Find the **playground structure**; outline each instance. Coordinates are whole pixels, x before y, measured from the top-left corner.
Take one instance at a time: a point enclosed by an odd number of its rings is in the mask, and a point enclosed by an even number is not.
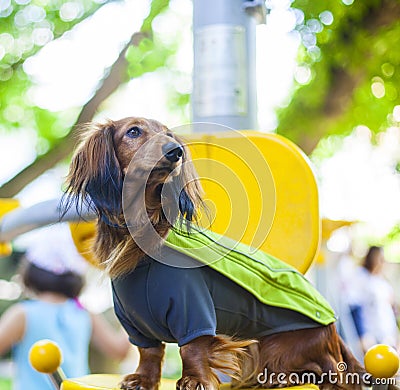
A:
[[[65,376],[59,366],[62,358],[62,353],[56,344],[48,340],[42,340],[33,345],[30,351],[30,360],[33,367],[40,372],[49,376],[56,389],[65,390],[71,390],[98,389],[96,390],[116,389],[121,378],[117,375],[92,375],[76,379],[65,379]],[[369,349],[365,355],[364,360],[367,373],[375,379],[374,390],[383,390],[387,389],[389,380],[395,375],[399,368],[399,357],[396,351],[392,347],[380,344]],[[311,384],[293,387],[287,387],[288,390],[314,390],[319,388],[316,385]],[[170,380],[162,380],[162,386],[163,390],[172,390],[175,386],[175,382]],[[230,388],[228,384],[222,384],[220,390],[226,390]]]
[[[198,171],[205,190],[205,198],[210,202],[211,218],[210,229],[270,253],[279,258],[284,259],[303,273],[307,270],[319,251],[321,226],[318,210],[318,191],[313,172],[306,157],[293,143],[277,135],[249,131],[239,133],[195,134],[188,138],[194,163]],[[90,375],[80,378],[65,378],[58,368],[61,355],[53,345],[42,344],[35,355],[32,363],[42,372],[55,374],[51,376],[55,386],[64,390],[115,389],[122,377],[115,375]],[[0,209],[5,211],[0,223],[0,240],[3,244],[3,248],[10,249],[6,242],[24,232],[57,221],[58,213],[52,208],[36,205],[26,209],[20,208],[15,200],[1,200]],[[88,251],[95,229],[94,224],[75,220],[79,217],[72,211],[65,217],[71,221],[71,231],[76,245],[83,255],[93,262],[93,258]],[[389,366],[386,354],[375,354],[384,357],[384,364],[378,357],[370,358],[370,370],[384,377],[392,376],[384,369]],[[174,387],[173,382],[164,380],[161,388],[167,390]],[[239,200],[225,198],[224,193],[239,193]],[[393,353],[388,355],[392,362],[392,366],[396,366],[396,357]],[[316,385],[308,385],[301,388],[315,389]],[[230,171],[236,173],[234,177],[226,173]],[[242,204],[240,212],[233,211]],[[38,219],[36,209],[42,210]],[[247,202],[251,207],[243,207]],[[259,168],[264,172],[256,172]],[[263,231],[264,235],[256,234]],[[55,205],[54,200],[50,204]]]

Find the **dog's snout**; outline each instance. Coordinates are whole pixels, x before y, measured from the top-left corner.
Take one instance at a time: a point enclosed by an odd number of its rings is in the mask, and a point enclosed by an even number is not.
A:
[[[168,143],[162,146],[162,151],[167,160],[171,162],[176,162],[181,158],[183,154],[183,150],[181,146],[179,144],[172,142],[168,142]]]

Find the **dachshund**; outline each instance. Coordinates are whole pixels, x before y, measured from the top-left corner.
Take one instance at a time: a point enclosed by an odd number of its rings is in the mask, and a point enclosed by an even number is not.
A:
[[[216,390],[220,383],[218,371],[230,374],[236,387],[288,387],[277,380],[277,373],[288,376],[292,373],[298,373],[297,385],[303,383],[300,373],[314,373],[321,388],[358,388],[357,384],[329,383],[327,372],[339,374],[338,363],[345,362],[348,371],[362,375],[365,371],[340,338],[333,323],[322,325],[293,310],[270,307],[258,301],[252,294],[209,267],[175,267],[152,258],[184,256],[163,245],[165,239],[176,224],[185,225],[188,230],[195,224],[203,204],[203,193],[187,147],[182,141],[165,126],[156,121],[143,118],[129,117],[124,119],[98,124],[88,124],[83,131],[81,141],[72,159],[63,204],[64,211],[75,205],[80,213],[85,205],[97,215],[97,228],[93,249],[99,263],[111,277],[115,311],[122,325],[126,329],[132,343],[138,346],[141,360],[135,373],[125,376],[120,385],[122,389],[156,390],[159,386],[165,342],[178,342],[183,365],[181,378],[177,383],[178,390]],[[267,322],[284,322],[280,330]]]

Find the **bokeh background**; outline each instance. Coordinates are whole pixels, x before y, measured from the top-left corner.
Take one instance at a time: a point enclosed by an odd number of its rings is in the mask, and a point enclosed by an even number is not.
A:
[[[267,23],[257,26],[257,81],[259,130],[284,135],[299,145],[312,161],[319,184],[322,216],[326,221],[341,220],[335,231],[328,227],[324,243],[325,272],[342,254],[351,252],[356,260],[361,258],[370,244],[383,245],[388,263],[387,273],[396,287],[400,257],[400,50],[400,2],[392,0],[349,0],[327,1],[297,0],[267,0]],[[190,95],[192,90],[193,45],[192,36],[192,2],[188,0],[117,0],[113,1],[79,0],[0,0],[0,198],[17,197],[24,206],[60,196],[75,140],[75,126],[93,120],[114,119],[131,115],[155,118],[172,128],[191,121]],[[14,278],[19,251],[23,251],[25,241],[16,242],[13,256],[0,262],[0,304],[2,309],[19,298],[21,293]],[[98,291],[104,281],[93,271],[93,286],[87,288],[87,301],[90,306],[90,288]],[[111,305],[106,291],[104,299],[91,304],[101,312]]]

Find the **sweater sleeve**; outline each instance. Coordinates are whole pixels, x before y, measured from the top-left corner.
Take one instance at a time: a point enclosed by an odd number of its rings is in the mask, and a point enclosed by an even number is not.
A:
[[[168,329],[173,338],[177,341],[179,346],[185,345],[197,337],[208,335],[215,336],[217,324],[215,310],[211,294],[202,273],[202,267],[198,268],[176,268],[160,264],[152,269],[151,278],[154,284],[149,295],[151,306],[152,315],[155,322]],[[159,294],[162,290],[165,294]]]

